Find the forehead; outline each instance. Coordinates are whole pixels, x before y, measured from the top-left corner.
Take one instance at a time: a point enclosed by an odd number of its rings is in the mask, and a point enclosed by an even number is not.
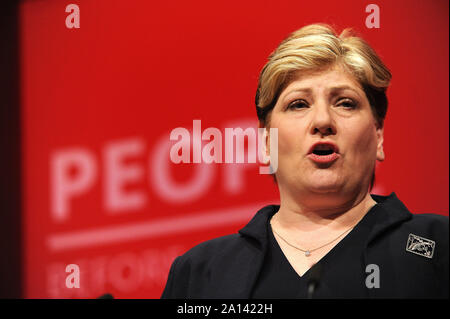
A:
[[[294,91],[300,90],[313,91],[320,90],[327,91],[334,90],[337,88],[347,88],[353,90],[361,96],[365,96],[362,86],[352,74],[345,70],[342,66],[334,65],[334,66],[318,70],[308,71],[297,71],[293,73],[290,81],[281,94],[281,96],[286,95]]]

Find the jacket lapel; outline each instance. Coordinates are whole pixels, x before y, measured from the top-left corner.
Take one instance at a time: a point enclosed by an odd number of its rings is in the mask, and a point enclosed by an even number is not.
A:
[[[394,257],[397,253],[391,250],[396,249],[390,242],[376,240],[400,224],[412,218],[412,215],[403,203],[397,197],[395,193],[391,193],[388,197],[373,195],[372,196],[379,204],[376,223],[372,229],[366,243],[366,247],[363,256],[365,266],[372,264],[376,265],[380,268],[381,281],[380,288],[376,289],[367,289],[368,298],[386,298],[388,292],[394,296],[396,287],[395,283],[398,282],[398,266]]]
[[[371,195],[373,199],[377,202],[378,206],[377,219],[376,223],[372,229],[370,234],[368,238],[367,245],[369,245],[380,235],[387,230],[407,220],[412,218],[412,215],[406,207],[398,198],[393,191],[389,196]]]
[[[227,261],[226,270],[212,275],[211,280],[212,284],[208,290],[207,294],[213,298],[234,299],[247,299],[251,297],[251,293],[262,267],[267,249],[267,227],[269,219],[278,211],[279,205],[269,205],[259,210],[246,226],[238,232],[244,238],[243,243],[239,250],[233,252],[233,256]],[[224,269],[223,266],[218,269]]]

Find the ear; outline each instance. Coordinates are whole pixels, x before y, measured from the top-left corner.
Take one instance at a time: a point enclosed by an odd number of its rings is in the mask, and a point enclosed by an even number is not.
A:
[[[377,128],[376,132],[377,140],[377,160],[381,162],[384,161],[385,157],[384,150],[383,151],[384,133],[384,129],[382,126],[381,128]]]

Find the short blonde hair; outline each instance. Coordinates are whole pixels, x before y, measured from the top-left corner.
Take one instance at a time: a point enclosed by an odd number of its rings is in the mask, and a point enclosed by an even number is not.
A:
[[[271,53],[267,62],[260,73],[255,101],[258,118],[264,126],[269,125],[267,117],[275,105],[281,92],[292,80],[293,74],[297,72],[320,70],[338,64],[353,75],[363,88],[369,101],[375,118],[379,127],[383,127],[384,120],[386,115],[388,102],[385,94],[391,79],[391,73],[375,52],[363,39],[359,37],[350,29],[346,29],[338,36],[331,26],[324,24],[313,24],[304,27],[292,33]]]

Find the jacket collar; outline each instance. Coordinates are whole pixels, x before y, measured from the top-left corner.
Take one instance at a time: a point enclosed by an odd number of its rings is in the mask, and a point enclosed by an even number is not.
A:
[[[371,197],[378,203],[370,209],[376,209],[377,221],[370,233],[368,243],[375,239],[378,235],[384,232],[385,230],[411,218],[412,215],[403,203],[398,198],[396,194],[393,192],[388,196],[377,195],[371,194]],[[271,217],[279,210],[280,206],[278,205],[268,205],[259,210],[246,226],[238,231],[242,235],[256,239],[265,250],[267,240],[267,224]]]
[[[255,249],[249,249],[253,253],[248,254],[248,250],[233,263],[229,267],[230,273],[234,274],[238,273],[242,276],[230,278],[225,278],[221,272],[213,281],[215,284],[210,287],[209,296],[214,296],[218,298],[250,298],[252,290],[256,282],[263,265],[268,243],[267,237],[268,225],[269,220],[279,209],[279,205],[270,205],[264,207],[258,211],[246,226],[238,232],[245,238],[250,239],[251,244],[256,242]],[[376,223],[372,229],[366,246],[379,235],[389,228],[411,218],[412,215],[401,201],[397,197],[395,193],[391,193],[389,196],[371,195],[377,203],[371,210],[375,210],[376,216]]]
[[[267,240],[267,226],[268,222],[275,213],[279,211],[280,205],[268,205],[259,210],[245,227],[238,231],[241,235],[250,237],[256,239],[260,244],[264,245]]]
[[[368,244],[385,231],[395,226],[412,218],[412,214],[403,203],[403,202],[399,200],[396,194],[393,192],[388,196],[375,195],[371,194],[371,197],[378,203],[372,208],[377,210],[377,219],[376,223],[372,229],[370,234],[368,238],[367,244]]]

